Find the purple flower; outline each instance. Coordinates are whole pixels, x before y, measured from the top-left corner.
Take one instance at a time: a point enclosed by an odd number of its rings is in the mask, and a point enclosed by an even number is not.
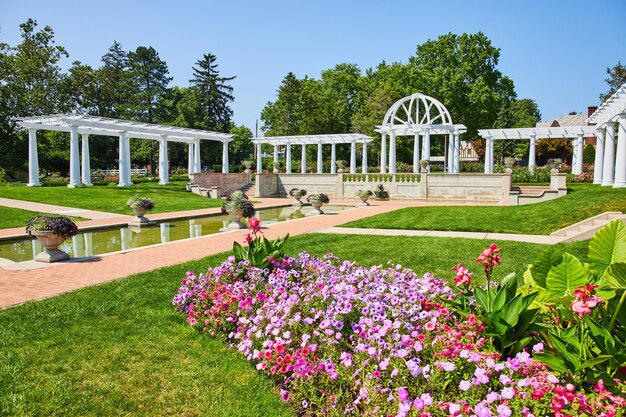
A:
[[[405,387],[402,387],[398,389],[398,397],[401,401],[405,401],[408,400],[409,394]]]
[[[459,387],[462,391],[466,391],[470,389],[472,385],[469,380],[462,380],[459,385]]]

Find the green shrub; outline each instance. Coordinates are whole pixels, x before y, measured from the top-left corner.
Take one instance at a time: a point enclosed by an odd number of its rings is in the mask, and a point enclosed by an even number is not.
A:
[[[583,154],[583,163],[586,164],[593,164],[595,161],[595,148],[592,144],[588,144],[584,147]]]

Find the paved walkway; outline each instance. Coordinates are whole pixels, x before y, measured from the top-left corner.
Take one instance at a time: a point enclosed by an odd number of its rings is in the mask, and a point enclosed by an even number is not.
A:
[[[124,215],[92,210],[67,207],[41,203],[4,198],[0,198],[0,206],[15,208],[32,211],[44,213],[58,214],[62,215],[86,218],[87,219],[104,219],[126,217]]]
[[[48,297],[89,286],[121,278],[130,275],[197,259],[230,250],[234,241],[242,242],[246,231],[232,231],[141,248],[98,257],[85,261],[54,264],[44,268],[28,270],[0,270],[0,308]],[[331,215],[316,216],[273,224],[264,229],[265,234],[270,240],[288,234],[294,236],[331,227],[368,216],[379,214],[414,205],[416,203],[391,201],[376,203],[369,207],[347,210]],[[276,198],[272,201],[265,199],[258,206],[276,204]],[[169,213],[162,216],[174,216],[181,213]],[[290,202],[285,199],[279,199],[283,204]],[[106,219],[101,221],[120,221],[117,219]],[[149,217],[157,219],[161,216],[153,215]],[[205,214],[210,210],[200,210]],[[350,202],[342,201],[342,205]]]
[[[369,235],[394,236],[429,237],[443,237],[460,238],[515,241],[542,244],[555,244],[561,242],[564,238],[545,235],[533,235],[515,234],[495,233],[473,232],[434,231],[424,230],[375,229],[364,228],[330,227],[316,231],[319,233],[344,234]]]

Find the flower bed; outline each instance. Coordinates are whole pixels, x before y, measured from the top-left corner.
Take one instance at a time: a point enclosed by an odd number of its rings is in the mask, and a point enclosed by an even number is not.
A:
[[[321,260],[304,252],[295,258],[279,257],[261,270],[232,256],[223,264],[199,276],[189,271],[173,301],[177,310],[186,315],[188,323],[213,336],[223,336],[250,361],[279,385],[281,397],[301,410],[304,415],[403,416],[579,416],[616,416],[625,405],[624,386],[618,379],[610,392],[600,380],[590,389],[555,372],[532,356],[545,350],[542,343],[537,343],[505,359],[498,352],[491,337],[486,335],[486,326],[476,315],[453,313],[453,304],[459,293],[444,281],[429,274],[421,276],[398,265],[362,267],[328,254]],[[457,270],[457,285],[466,286],[472,275],[459,265]],[[495,259],[496,248],[492,245],[489,259]]]

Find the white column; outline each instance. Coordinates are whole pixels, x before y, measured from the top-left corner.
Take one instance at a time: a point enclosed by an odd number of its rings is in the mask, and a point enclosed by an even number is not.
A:
[[[188,174],[189,176],[194,173],[194,148],[194,144],[195,143],[192,142],[188,143]]]
[[[610,122],[606,124],[605,147],[605,153],[604,157],[603,166],[602,186],[612,186],[614,181],[615,143],[615,135],[614,124]]]
[[[420,159],[426,160],[430,160],[430,132],[428,129],[425,133],[422,145],[422,158]]]
[[[318,143],[317,152],[317,172],[318,174],[323,172],[323,164],[322,143]]]
[[[350,165],[350,173],[355,175],[356,171],[356,144],[355,142],[351,142]]]
[[[458,174],[459,172],[460,174],[460,134],[455,132],[454,137],[454,172]]]
[[[367,146],[367,142],[364,141],[362,144],[362,174],[367,174],[368,172],[368,163]]]
[[[420,135],[415,133],[414,138],[413,159],[413,173],[415,174],[419,173],[420,168],[419,164],[420,152]]]
[[[82,178],[82,183],[86,186],[92,186],[91,180],[90,165],[89,137],[89,134],[81,134],[82,156],[82,172],[81,170]]]
[[[273,163],[277,163],[279,161],[278,154],[278,145],[274,145],[273,148]]]
[[[167,136],[162,135],[159,140],[159,184],[164,185],[169,183],[169,178],[168,174],[169,170],[168,161],[168,149]]]
[[[125,227],[120,229],[121,241],[122,250],[129,250],[132,239],[132,230],[127,227]]]
[[[620,114],[618,121],[618,138],[615,168],[615,178],[613,186],[615,188],[622,188],[626,187],[626,114]]]
[[[301,165],[301,172],[302,174],[306,173],[306,145],[303,144],[302,146]]]
[[[125,145],[125,150],[126,156],[125,160],[126,164],[126,170],[125,170],[127,177],[127,185],[132,185],[131,163],[130,144],[130,138],[126,138]]]
[[[447,144],[446,151],[446,156],[447,172],[449,173],[453,173],[453,152],[454,144],[451,133],[445,136]]]
[[[286,145],[285,155],[286,163],[286,173],[290,174],[292,171],[291,151],[291,145],[292,144],[288,143]]]
[[[574,152],[572,168],[572,173],[576,175],[582,174],[583,170],[583,150],[584,136],[581,132],[574,141]]]
[[[85,255],[84,240],[81,235],[77,235],[72,238],[72,245],[73,257],[79,258],[80,257],[84,257]]]
[[[488,138],[485,139],[484,159],[484,174],[489,174],[489,151],[490,145],[489,147],[490,139]]]
[[[224,140],[223,144],[222,165],[222,173],[229,173],[229,150],[228,145],[229,147],[229,142]]]
[[[121,132],[119,137],[118,150],[118,175],[119,179],[118,182],[118,186],[126,186],[130,185],[129,182],[130,174],[127,170],[127,160],[126,143],[128,139],[125,132]]]
[[[529,157],[528,164],[528,169],[531,174],[534,174],[536,163],[536,135],[530,135]]]
[[[594,168],[594,177],[593,184],[601,184],[602,182],[603,169],[604,153],[604,128],[598,128],[595,133],[596,139],[595,153]]]
[[[485,154],[484,173],[487,174],[492,174],[493,172],[493,142],[494,142],[493,138],[487,138],[485,144]]]
[[[80,187],[80,166],[79,147],[78,126],[71,125],[70,128],[70,181],[68,185],[69,189],[70,188]]]
[[[28,144],[29,156],[29,160],[28,164],[29,168],[29,181],[27,185],[31,187],[37,186],[41,186],[39,178],[39,172],[38,155],[37,146],[36,129],[29,129],[29,140]]]
[[[200,141],[195,139],[194,144],[194,173],[198,174],[202,172],[201,163],[201,154]]]
[[[261,174],[263,169],[262,162],[262,147],[261,143],[258,143],[257,146],[257,165],[256,169],[257,173]]]
[[[389,154],[389,173],[391,174],[395,174],[396,172],[396,136],[395,132],[390,133]]]
[[[386,173],[387,154],[386,145],[386,134],[382,132],[381,137],[381,149],[380,170],[383,175],[384,174]]]
[[[331,145],[331,174],[336,174],[336,145],[337,144],[333,143]]]
[[[496,142],[494,141],[493,137],[489,143],[489,174],[493,174],[494,156],[494,150]]]

